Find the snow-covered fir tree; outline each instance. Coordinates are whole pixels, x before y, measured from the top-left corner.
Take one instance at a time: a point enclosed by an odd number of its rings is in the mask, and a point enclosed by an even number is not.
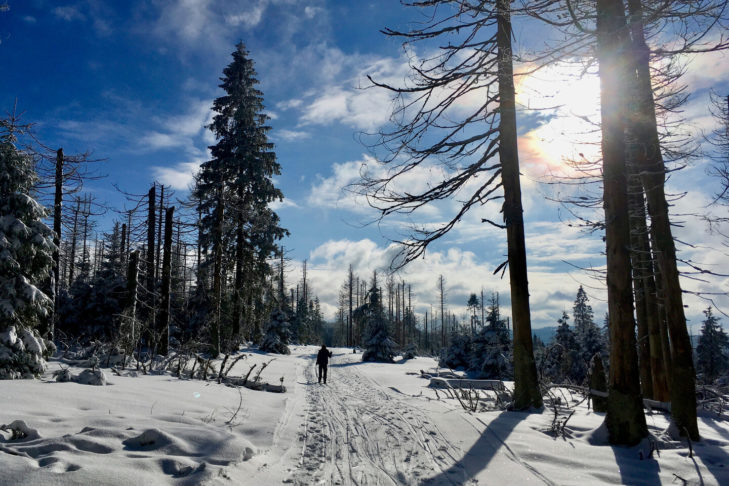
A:
[[[594,354],[599,353],[605,358],[606,349],[604,337],[597,326],[594,321],[594,314],[592,308],[589,304],[589,298],[581,285],[577,293],[573,308],[573,314],[574,332],[579,348],[579,355],[583,363],[590,363]]]
[[[285,311],[278,309],[272,313],[271,318],[266,328],[264,336],[259,348],[262,351],[280,354],[290,354],[290,350],[288,346],[290,335],[290,330],[289,317]]]
[[[470,335],[464,332],[456,326],[450,333],[449,340],[450,345],[443,349],[443,353],[439,360],[439,366],[454,369],[460,368],[464,369],[468,368],[472,352],[471,349],[471,339]]]
[[[493,379],[503,379],[511,376],[511,340],[506,321],[501,318],[498,294],[492,294],[490,303],[485,320],[487,325],[480,328],[472,339],[468,368],[482,378]]]
[[[259,88],[253,61],[242,42],[232,54],[234,60],[224,69],[221,87],[225,93],[213,102],[213,123],[209,126],[216,139],[216,144],[210,147],[212,159],[202,164],[196,179],[192,196],[202,217],[201,224],[202,244],[211,251],[203,256],[211,274],[212,288],[205,295],[213,299],[209,325],[212,350],[215,355],[223,348],[229,349],[241,338],[253,339],[260,335],[260,323],[271,310],[263,302],[271,269],[267,259],[275,253],[277,240],[289,233],[279,226],[279,217],[269,204],[283,199],[282,193],[274,184],[273,177],[281,173],[272,144],[268,139],[268,116],[264,113],[263,95]],[[232,272],[233,285],[226,288],[235,289],[231,295],[223,295],[224,283]],[[224,305],[229,305],[228,312],[221,312]]]
[[[362,316],[366,326],[364,344],[365,349],[362,357],[362,361],[392,362],[396,353],[397,345],[390,337],[388,327],[383,308],[380,296],[380,290],[377,284],[377,275],[375,271],[373,278],[372,284],[368,292],[368,302],[356,310],[357,314]]]
[[[696,351],[697,357],[697,371],[705,383],[712,383],[718,378],[722,376],[729,371],[729,337],[723,329],[720,323],[720,319],[713,315],[711,306],[704,311],[705,317],[702,326],[701,333]]]
[[[542,368],[544,377],[555,383],[570,381],[578,383],[582,382],[586,376],[587,372],[587,364],[583,361],[575,333],[572,330],[569,325],[569,317],[564,310],[562,316],[558,321],[559,325],[552,342],[545,351],[544,360],[541,367]]]
[[[52,344],[41,337],[39,331],[49,329],[53,300],[40,289],[52,278],[52,255],[54,248],[51,231],[41,219],[46,216],[46,211],[31,195],[36,177],[32,159],[18,150],[15,144],[14,126],[12,121],[4,120],[0,122],[0,379],[26,378],[40,375],[45,369],[45,359],[52,350]]]

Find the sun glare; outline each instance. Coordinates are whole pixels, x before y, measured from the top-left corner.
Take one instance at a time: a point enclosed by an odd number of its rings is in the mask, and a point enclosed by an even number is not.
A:
[[[517,102],[528,120],[537,120],[536,125],[532,122],[525,126],[528,130],[521,138],[521,143],[523,163],[542,175],[549,173],[569,174],[575,169],[569,161],[595,161],[599,156],[599,135],[596,130],[599,119],[599,79],[595,73],[581,73],[581,67],[576,65],[561,65],[543,69],[531,75],[522,77],[517,83]]]

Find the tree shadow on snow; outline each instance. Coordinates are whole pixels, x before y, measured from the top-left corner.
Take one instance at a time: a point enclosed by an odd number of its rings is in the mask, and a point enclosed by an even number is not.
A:
[[[726,448],[726,442],[709,439],[704,439],[701,441],[693,444],[694,455],[700,459],[702,464],[707,468],[718,484],[729,484],[729,453]],[[694,462],[698,476],[699,476],[700,484],[704,484],[699,467],[694,458]],[[711,426],[724,435],[720,429],[710,420],[705,420],[703,423]]]
[[[616,446],[611,446],[620,475],[620,483],[627,486],[660,485],[662,480],[659,475],[660,471],[660,466],[656,459],[648,457],[649,449],[645,450],[645,440],[641,445],[632,447]]]
[[[431,485],[450,484],[464,484],[484,470],[497,454],[506,454],[513,458],[517,457],[505,441],[518,424],[528,416],[529,412],[514,412],[510,411],[499,414],[494,420],[490,421],[478,439],[459,461],[446,470],[435,476],[424,480],[423,484]],[[533,471],[536,475],[541,476],[537,471]]]

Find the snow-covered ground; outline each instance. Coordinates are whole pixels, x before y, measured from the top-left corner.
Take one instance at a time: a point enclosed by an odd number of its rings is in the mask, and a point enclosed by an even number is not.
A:
[[[658,413],[647,416],[649,427],[657,442],[660,452],[650,457],[650,441],[633,448],[604,446],[603,417],[580,404],[566,425],[564,437],[551,434],[553,411],[532,414],[495,411],[465,412],[457,401],[435,393],[418,371],[434,369],[435,360],[423,357],[393,364],[361,363],[361,356],[345,349],[334,349],[327,385],[317,385],[314,366],[317,347],[293,347],[291,356],[277,356],[262,374],[262,380],[279,385],[281,376],[288,392],[282,394],[233,388],[200,380],[180,380],[169,375],[116,376],[107,372],[109,386],[96,386],[53,382],[51,372],[60,365],[53,363],[43,380],[0,381],[0,425],[22,420],[28,437],[12,440],[7,432],[0,433],[0,485],[150,484],[382,484],[685,484],[729,484],[729,422],[702,416],[700,430],[704,440],[693,445],[694,456],[690,458],[686,442],[671,441],[663,432],[669,423]],[[236,366],[230,375],[243,375],[253,363],[264,363],[275,357],[251,351]]]

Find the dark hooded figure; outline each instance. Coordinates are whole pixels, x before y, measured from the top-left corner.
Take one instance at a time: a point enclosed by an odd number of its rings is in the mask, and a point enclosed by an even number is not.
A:
[[[332,356],[332,352],[328,350],[324,343],[318,353],[317,358],[316,364],[318,367],[318,380],[320,384],[323,377],[324,384],[326,384],[327,378],[327,370],[329,358]]]

